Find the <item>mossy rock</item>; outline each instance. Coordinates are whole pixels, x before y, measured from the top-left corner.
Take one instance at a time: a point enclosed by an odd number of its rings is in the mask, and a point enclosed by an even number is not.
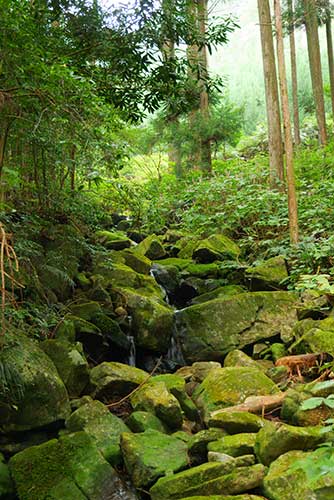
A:
[[[155,262],[157,264],[162,267],[172,268],[176,268],[178,270],[176,271],[181,271],[186,270],[189,265],[193,264],[193,262],[191,259],[187,259],[175,258],[172,257],[170,258],[161,259]]]
[[[200,242],[193,251],[192,258],[198,262],[203,263],[210,263],[216,261],[230,259],[234,260],[238,258],[240,254],[240,248],[230,239],[226,236],[221,234],[215,234]]]
[[[20,500],[44,500],[48,499],[57,500],[72,499],[99,500],[109,498],[118,491],[119,499],[125,494],[127,499],[132,500],[136,498],[122,482],[116,472],[97,449],[93,440],[84,431],[63,436],[59,440],[54,439],[39,446],[35,446],[15,455],[9,462],[10,469]]]
[[[158,236],[153,234],[149,236],[136,246],[135,251],[139,254],[144,256],[151,260],[155,260],[162,259],[166,256],[166,252]]]
[[[186,392],[186,385],[184,379],[180,377],[175,374],[165,374],[161,375],[157,375],[151,379],[151,383],[164,382],[169,392],[175,396],[179,403],[186,417],[190,420],[195,421],[199,419],[199,414],[198,410],[196,406]]]
[[[191,302],[192,305],[201,304],[212,300],[219,299],[226,299],[242,293],[247,292],[247,290],[241,286],[237,285],[228,285],[224,286],[221,286],[210,292],[205,293],[194,298]]]
[[[187,445],[180,440],[172,436],[167,435],[154,430],[148,430],[143,433],[137,434],[123,433],[121,439],[121,447],[126,468],[136,488],[144,488],[153,484],[158,478],[181,470],[186,468],[188,464]]]
[[[212,369],[221,368],[222,368],[221,364],[217,362],[213,361],[203,361],[201,362],[197,362],[193,363],[191,368],[192,370],[192,377],[194,382],[201,383],[205,379]]]
[[[254,360],[249,356],[242,351],[238,350],[234,350],[230,352],[229,352],[225,358],[224,361],[224,367],[252,367],[258,369],[262,369],[262,367],[259,363]]]
[[[249,491],[261,486],[265,473],[265,468],[260,464],[249,467],[232,468],[231,464],[209,463],[192,468],[189,470],[159,479],[155,485],[150,489],[150,493],[152,500],[175,500],[184,498],[188,496],[192,497],[200,495],[212,496],[219,494],[223,491],[228,495],[235,495]]]
[[[14,487],[10,474],[8,466],[5,462],[3,455],[0,452],[0,499],[3,500],[14,500],[15,496],[14,491]]]
[[[236,349],[240,349],[258,342],[275,337],[279,334],[284,342],[292,341],[292,330],[297,318],[296,312],[297,296],[293,292],[260,292],[244,293],[225,299],[217,299],[198,305],[188,307],[176,313],[176,323],[178,335],[183,349],[183,354],[187,362],[211,360],[219,360],[231,351]]]
[[[0,425],[2,432],[19,431],[24,431],[59,423],[66,419],[70,411],[68,395],[64,384],[60,377],[54,364],[51,360],[35,342],[19,332],[6,331],[6,344],[0,352],[0,363],[3,367],[6,378],[0,385]]]
[[[195,391],[193,396],[196,404],[201,410],[206,421],[211,418],[211,412],[244,402],[247,397],[274,394],[280,392],[276,385],[261,371],[254,368],[247,368],[232,367],[228,368],[219,368],[211,370],[200,386]]]
[[[244,276],[250,280],[250,286],[252,290],[275,290],[285,287],[283,283],[288,277],[288,273],[285,259],[281,256],[276,256],[252,267],[247,268]]]
[[[48,355],[55,365],[61,378],[63,381],[70,397],[76,397],[80,396],[89,381],[89,369],[88,364],[84,356],[82,346],[80,343],[72,344],[68,342],[53,339],[49,339],[39,344],[43,351]]]
[[[217,440],[227,434],[223,429],[212,429],[207,429],[200,431],[192,436],[191,437],[188,442],[189,455],[191,460],[192,465],[198,465],[207,462],[208,444],[212,442]]]
[[[334,329],[326,331],[319,328],[313,328],[306,333],[296,342],[290,348],[291,352],[299,354],[302,353],[320,353],[324,352],[334,356]]]
[[[280,423],[267,422],[257,435],[255,446],[255,452],[259,461],[265,465],[269,465],[281,455],[293,450],[309,450],[314,449],[320,444],[326,441],[329,437],[329,433],[324,433],[321,426],[298,427]]]
[[[330,418],[334,418],[334,409],[332,409],[323,404],[313,409],[307,410],[302,410],[301,406],[304,401],[313,397],[325,397],[312,394],[312,392],[302,391],[304,392],[290,390],[282,403],[281,417],[284,421],[293,425],[302,426],[310,426],[325,425],[326,420]]]
[[[215,415],[210,418],[208,423],[209,427],[215,427],[223,429],[229,434],[250,433],[257,433],[264,425],[266,421],[262,418],[254,414],[247,412],[230,411],[226,411],[222,410],[222,411]]]
[[[120,447],[120,437],[123,432],[129,432],[128,428],[121,419],[111,413],[105,405],[98,401],[90,401],[83,405],[73,412],[66,422],[66,430],[70,433],[81,431],[85,431],[93,440],[98,449],[110,464],[115,465],[121,463],[122,457]]]
[[[208,451],[211,451],[225,454],[234,457],[240,457],[238,456],[253,454],[254,452],[254,447],[256,439],[256,434],[252,433],[243,433],[241,434],[237,434],[230,436],[224,436],[216,441],[209,443],[208,447]]]
[[[166,384],[162,381],[154,382],[150,381],[145,384],[132,395],[130,399],[132,405],[135,410],[146,411],[154,414],[166,425],[171,429],[180,429],[182,425],[183,421],[181,406],[175,396],[168,391]]]
[[[113,250],[122,250],[131,246],[131,240],[123,233],[119,231],[112,232],[104,230],[100,230],[95,233],[95,241],[103,246],[108,249]]]
[[[97,313],[92,320],[96,327],[97,326],[100,331],[102,335],[108,342],[116,345],[122,349],[126,351],[130,349],[130,343],[129,339],[121,329],[117,321],[103,313]]]
[[[65,341],[73,343],[75,342],[76,334],[75,324],[73,320],[65,318],[65,319],[58,324],[56,328],[54,336],[56,337],[54,338],[61,341]]]
[[[104,362],[91,369],[90,376],[90,386],[93,397],[107,401],[116,396],[124,396],[130,393],[134,389],[144,382],[148,376],[146,372],[135,367],[116,362]]]
[[[194,263],[190,263],[187,267],[188,268],[184,269],[181,275],[189,275],[200,278],[204,279],[209,278],[218,278],[219,276],[219,265],[215,263],[203,264]]]
[[[151,260],[135,251],[127,249],[127,250],[122,251],[122,256],[124,259],[126,265],[138,273],[148,275],[150,272],[152,265]]]
[[[139,433],[144,432],[149,429],[158,431],[163,433],[167,433],[167,428],[165,424],[157,417],[153,414],[149,412],[141,411],[135,411],[127,418],[126,423],[132,432]]]
[[[246,494],[244,495],[235,495],[231,496],[219,495],[201,496],[194,496],[180,499],[183,500],[264,500],[264,497],[260,496]]]
[[[334,498],[334,481],[332,473],[322,474],[315,481],[308,477],[302,467],[298,468],[298,462],[303,462],[306,466],[305,459],[310,464],[312,460],[313,453],[300,451],[291,451],[282,455],[270,465],[269,471],[264,479],[264,494],[271,500],[330,500]],[[313,464],[317,462],[318,458],[314,455]]]
[[[96,314],[98,314],[102,313],[101,305],[98,302],[94,301],[91,301],[87,302],[82,302],[75,304],[71,305],[70,310],[72,315],[83,320],[88,322],[92,322],[92,320]]]

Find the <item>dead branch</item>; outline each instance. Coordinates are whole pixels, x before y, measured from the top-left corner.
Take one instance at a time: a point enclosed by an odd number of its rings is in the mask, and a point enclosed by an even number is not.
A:
[[[230,412],[247,412],[264,415],[267,412],[275,409],[281,406],[286,396],[286,393],[279,393],[274,395],[260,396],[253,396],[249,397],[242,403],[238,405],[232,406],[215,411],[211,413],[210,418],[213,418],[217,416],[221,413]]]

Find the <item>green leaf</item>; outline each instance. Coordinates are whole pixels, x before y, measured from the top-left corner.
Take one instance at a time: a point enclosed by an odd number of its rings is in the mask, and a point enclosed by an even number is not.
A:
[[[302,403],[300,409],[303,411],[314,409],[320,407],[324,402],[324,398],[320,397],[315,397],[306,400]]]

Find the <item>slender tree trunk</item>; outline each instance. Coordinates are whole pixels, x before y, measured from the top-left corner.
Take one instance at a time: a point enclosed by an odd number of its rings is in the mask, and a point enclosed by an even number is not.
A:
[[[288,192],[288,205],[289,215],[290,239],[292,244],[297,244],[299,236],[298,233],[298,212],[295,185],[293,150],[293,143],[290,116],[289,105],[284,49],[283,34],[281,10],[280,0],[274,0],[276,31],[278,66],[280,87],[282,111],[283,118],[285,142],[286,165]]]
[[[334,121],[334,67],[333,44],[332,30],[331,13],[329,7],[327,11],[326,30],[327,45],[328,59],[329,72],[330,82],[331,100],[332,106],[332,116]]]
[[[70,155],[71,164],[70,175],[70,183],[71,191],[73,191],[75,190],[75,186],[76,168],[75,160],[76,150],[76,145],[72,145]]]
[[[296,52],[295,35],[294,24],[294,9],[293,0],[288,0],[288,9],[291,16],[290,32],[289,36],[290,42],[290,48],[291,70],[292,92],[293,107],[294,129],[294,140],[296,146],[300,145],[301,141],[300,134],[300,121],[299,116],[298,93],[298,84],[297,71]]]
[[[267,119],[268,125],[269,147],[270,169],[270,182],[273,187],[277,184],[277,180],[283,181],[284,177],[283,150],[281,124],[277,78],[274,49],[272,30],[272,24],[270,10],[269,0],[258,0],[258,8],[261,38],[264,75],[266,95]]]
[[[305,15],[305,20],[310,68],[313,91],[319,134],[319,140],[321,145],[326,145],[327,140],[325,109],[323,90],[323,82],[321,60],[319,39],[318,28],[318,24],[316,4],[315,0],[303,0]]]
[[[205,45],[200,50],[199,59],[200,57],[200,110],[203,121],[207,121],[209,118],[209,97],[207,89],[208,67],[207,49]],[[201,169],[206,173],[212,173],[211,140],[207,138],[201,138]],[[201,35],[204,37],[206,33],[207,29],[208,5],[208,0],[198,0],[198,5],[199,27]]]

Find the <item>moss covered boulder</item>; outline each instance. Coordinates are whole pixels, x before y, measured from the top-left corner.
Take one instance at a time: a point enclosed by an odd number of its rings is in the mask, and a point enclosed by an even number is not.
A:
[[[76,397],[80,396],[89,381],[89,369],[88,364],[83,353],[82,346],[80,343],[73,344],[57,340],[50,339],[40,343],[40,346],[47,355],[51,358],[57,369],[59,374],[65,385],[70,397]]]
[[[113,232],[104,230],[100,230],[95,233],[95,238],[96,242],[102,245],[106,248],[112,250],[122,250],[131,246],[131,240],[123,233],[119,231],[115,231]]]
[[[183,378],[175,374],[164,374],[162,375],[157,375],[151,379],[151,383],[163,382],[166,386],[169,392],[175,396],[179,403],[186,417],[190,420],[198,420],[200,415],[196,406],[192,400],[188,395],[186,391],[186,386],[185,382]]]
[[[153,234],[146,238],[136,246],[135,250],[137,254],[143,255],[149,259],[152,260],[162,259],[166,256],[166,252],[161,241],[159,237]]]
[[[196,465],[207,462],[207,458],[208,450],[207,448],[209,443],[213,442],[227,434],[222,429],[216,429],[207,429],[200,431],[192,436],[191,437],[188,442],[189,455],[191,460],[191,463]]]
[[[267,260],[261,263],[246,269],[245,274],[246,278],[250,281],[250,286],[252,290],[276,290],[279,288],[285,288],[283,283],[288,277],[288,273],[285,259],[281,255]]]
[[[264,425],[266,421],[262,418],[254,414],[246,412],[230,411],[225,411],[223,410],[218,413],[210,418],[208,423],[209,427],[214,427],[224,429],[227,433],[231,434],[248,433],[257,433]]]
[[[234,465],[221,463],[207,463],[176,474],[159,479],[155,485],[151,488],[150,492],[152,500],[175,500],[184,498],[188,496],[193,497],[197,495],[204,495],[208,497],[221,494],[222,491],[228,495],[234,495],[246,492],[261,486],[265,473],[265,468],[260,464],[249,467],[244,467],[234,468]]]
[[[216,441],[209,443],[208,447],[208,451],[223,453],[230,456],[235,457],[252,454],[254,453],[254,447],[256,439],[256,434],[252,433],[244,433],[240,434],[236,434],[231,436],[224,436],[220,438]]]
[[[259,369],[262,369],[261,364],[252,359],[251,357],[246,354],[242,351],[238,350],[233,350],[225,357],[224,362],[224,367],[251,367]]]
[[[191,304],[194,305],[199,304],[220,298],[225,299],[248,291],[240,285],[227,285],[225,286],[221,286],[209,292],[200,295],[191,300]]]
[[[257,435],[255,446],[255,452],[259,461],[265,465],[269,465],[281,455],[293,450],[307,450],[314,449],[320,444],[324,442],[328,439],[328,434],[324,433],[321,426],[299,427],[281,423],[267,422]]]
[[[140,388],[131,396],[130,400],[133,407],[136,410],[146,411],[154,414],[166,425],[171,429],[177,429],[181,428],[183,422],[182,409],[177,399],[168,389],[165,383],[162,381],[155,382],[149,381]]]
[[[289,390],[282,404],[281,413],[281,418],[288,423],[300,426],[311,426],[324,425],[327,419],[334,418],[334,409],[327,406],[319,401],[319,404],[314,408],[304,410],[302,406],[304,402],[305,402],[311,398],[327,397],[329,395],[334,393],[334,380],[323,383],[304,385],[297,389],[301,390]],[[320,386],[320,390],[316,388]]]
[[[149,274],[152,266],[151,260],[144,256],[134,250],[126,250],[122,251],[122,256],[124,259],[126,265],[131,268],[138,273],[147,275]]]
[[[29,448],[15,455],[9,462],[10,469],[20,500],[73,500],[115,500],[123,497],[129,500],[135,500],[136,496],[124,485],[115,471],[98,450],[93,440],[84,432],[78,432],[62,437],[58,440],[54,439],[41,445]]]
[[[196,390],[193,396],[196,404],[202,411],[205,420],[209,420],[213,411],[235,405],[244,402],[247,397],[274,394],[280,392],[276,385],[261,371],[254,368],[248,368],[231,367],[227,368],[219,368],[211,370],[200,386]]]
[[[126,422],[127,426],[134,432],[137,433],[144,432],[149,429],[158,431],[163,433],[167,433],[167,426],[157,417],[153,414],[149,412],[141,411],[135,411],[127,418]]]
[[[172,436],[167,435],[154,430],[148,430],[143,433],[137,434],[123,433],[121,440],[121,446],[125,464],[128,472],[136,488],[142,488],[152,485],[158,478],[181,470],[188,466],[187,446],[184,442]]]
[[[135,367],[116,362],[104,362],[92,369],[90,373],[90,387],[92,395],[98,399],[105,400],[111,399],[118,395],[119,396],[125,396],[138,386],[145,381],[148,376],[146,372]]]
[[[257,342],[275,337],[279,334],[284,342],[292,340],[292,329],[297,319],[296,311],[297,299],[295,294],[288,292],[255,292],[241,294],[225,299],[218,299],[183,309],[176,314],[176,320],[178,335],[186,361],[191,362],[209,360],[219,360],[231,351],[244,348]]]
[[[7,379],[0,381],[0,427],[3,432],[16,431],[23,431],[59,423],[68,417],[70,410],[68,395],[64,384],[53,362],[35,342],[19,332],[7,332],[6,333],[6,344],[0,352],[0,362]]]
[[[15,497],[14,491],[14,487],[10,474],[8,466],[5,462],[3,455],[0,452],[0,499],[3,500],[13,500]]]
[[[113,465],[121,463],[120,437],[123,432],[129,432],[128,428],[121,419],[111,413],[103,403],[91,400],[81,406],[73,412],[66,422],[66,430],[71,433],[73,432],[84,431],[91,437],[99,450],[107,461]]]
[[[228,259],[237,259],[240,254],[240,250],[238,246],[230,239],[226,236],[221,234],[215,234],[199,242],[196,246],[192,254],[193,259],[201,263],[210,263],[216,261]]]
[[[294,451],[290,451],[281,456],[271,464],[268,472],[264,480],[264,494],[271,500],[332,500],[334,497],[334,477],[331,470],[321,472],[317,467],[317,463],[319,459],[318,455],[311,452]],[[312,476],[312,470],[318,469],[318,476],[316,480]],[[306,467],[310,472],[309,477],[305,471]]]

